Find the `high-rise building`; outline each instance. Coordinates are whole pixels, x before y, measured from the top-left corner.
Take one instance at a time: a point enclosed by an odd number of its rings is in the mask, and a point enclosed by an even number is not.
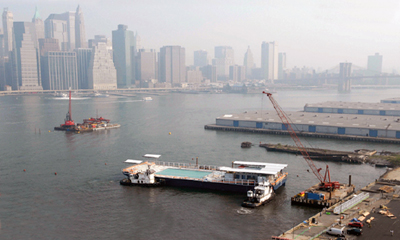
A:
[[[137,54],[137,64],[138,80],[142,81],[153,80],[151,79],[156,79],[157,69],[156,49],[144,50],[146,49],[140,49]]]
[[[221,80],[226,80],[229,76],[229,66],[235,65],[234,64],[234,52],[232,47],[228,46],[216,46],[215,49],[215,59],[213,59],[213,65],[216,66],[217,74],[217,78]]]
[[[199,67],[191,67],[193,68],[188,67],[187,70],[186,74],[187,74],[186,78],[186,82],[188,83],[195,84],[200,84],[202,82],[203,78],[202,72],[200,71]]]
[[[5,77],[4,58],[4,36],[3,31],[0,27],[0,90],[4,90],[5,84],[6,86]]]
[[[105,43],[108,50],[112,50],[112,44],[111,40],[104,35],[96,35],[95,34],[94,39],[89,39],[89,46],[87,47],[91,48],[95,47],[100,42],[101,42]]]
[[[84,21],[84,19],[82,11],[79,5],[78,6],[75,13],[75,44],[76,48],[87,48],[86,35]]]
[[[13,82],[12,86],[14,90],[42,90],[41,82],[40,67],[40,56],[38,46],[38,41],[36,35],[35,24],[30,22],[14,22],[13,26],[14,40],[13,44],[14,48],[12,56],[13,76]]]
[[[91,62],[92,54],[93,49],[89,48],[77,48],[75,50],[77,58],[78,81],[78,89],[92,89],[89,85],[89,78],[88,76],[89,66]]]
[[[208,65],[208,60],[207,51],[203,50],[197,50],[199,51],[194,51],[194,66],[197,67],[203,67],[207,65]]]
[[[248,46],[248,48],[245,54],[244,59],[244,65],[246,68],[246,77],[248,78],[252,77],[252,70],[254,67],[254,62],[253,55],[250,49],[250,46]]]
[[[53,51],[60,51],[60,47],[58,41],[58,39],[46,38],[42,39],[38,39],[39,41],[40,56],[42,57],[44,56],[46,52]]]
[[[4,54],[7,62],[10,55],[10,53],[13,49],[13,13],[6,8],[5,7],[3,12],[2,19],[3,24],[4,40]]]
[[[233,65],[234,66],[230,66],[229,75],[229,79],[234,81],[235,82],[240,82],[245,80],[246,78],[246,70],[245,66]]]
[[[163,82],[170,83],[172,87],[173,85],[185,82],[186,78],[185,54],[185,48],[178,46],[165,46],[160,49],[159,66],[159,82]]]
[[[44,27],[44,23],[41,17],[37,8],[36,6],[35,11],[35,13],[32,19],[32,24],[33,22],[35,27],[36,33],[36,37],[37,39],[41,39],[45,38]]]
[[[41,63],[42,71],[42,78],[43,88],[46,90],[59,90],[78,89],[78,81],[77,60],[75,52],[54,52],[50,51],[45,53],[45,55],[42,59],[42,65]]]
[[[261,49],[261,63],[262,75],[265,80],[269,80],[272,84],[274,80],[278,78],[278,50],[277,43],[275,42],[262,42]]]
[[[48,18],[45,21],[45,38],[53,38],[58,39],[59,44],[62,51],[71,51],[75,49],[75,12],[67,12],[60,14],[50,14]]]
[[[382,55],[379,55],[379,53],[375,53],[375,55],[369,56],[368,57],[368,61],[367,70],[368,70],[370,74],[374,75],[376,74],[380,74],[382,71]]]
[[[115,67],[117,71],[117,82],[118,88],[131,87],[135,80],[134,70],[135,66],[133,61],[134,57],[130,56],[135,52],[130,49],[135,48],[135,42],[134,35],[133,31],[127,30],[128,26],[120,24],[117,30],[112,31],[113,60],[114,60]]]
[[[210,80],[211,83],[213,83],[217,82],[217,73],[216,66],[212,65],[208,65],[206,66],[200,68],[200,69],[202,72],[203,77],[209,80]]]
[[[284,77],[284,72],[286,68],[286,53],[282,52],[284,53],[279,53],[278,58],[278,79],[283,79]]]
[[[88,78],[89,82],[88,87],[89,89],[100,90],[108,90],[117,89],[117,74],[112,57],[111,53],[108,49],[107,44],[103,42],[98,42],[93,48],[90,63],[88,70]]]

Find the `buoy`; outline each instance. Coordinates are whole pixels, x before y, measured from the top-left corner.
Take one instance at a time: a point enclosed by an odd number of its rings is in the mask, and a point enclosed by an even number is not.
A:
[[[52,132],[50,130],[47,132]]]
[[[107,163],[104,164],[107,165]]]
[[[80,163],[80,160],[79,161]]]
[[[169,132],[169,135],[171,135],[171,132]]]
[[[55,172],[55,175],[57,175],[57,172]]]
[[[26,172],[26,169],[22,170],[25,172]]]

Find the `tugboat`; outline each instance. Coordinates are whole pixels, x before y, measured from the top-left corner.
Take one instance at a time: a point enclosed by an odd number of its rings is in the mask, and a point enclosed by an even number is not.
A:
[[[73,119],[72,121],[71,106],[71,89],[69,92],[69,110],[66,115],[65,123],[60,125],[60,127],[55,127],[54,130],[63,131],[75,131],[75,123]]]
[[[243,207],[255,208],[256,207],[263,205],[270,201],[274,196],[275,194],[272,187],[269,183],[265,183],[267,184],[257,186],[254,188],[254,192],[250,189],[247,193],[247,198],[242,204]]]

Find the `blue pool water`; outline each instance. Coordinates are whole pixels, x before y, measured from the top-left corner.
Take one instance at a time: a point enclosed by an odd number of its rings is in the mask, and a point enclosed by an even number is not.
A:
[[[175,169],[169,168],[171,169],[166,169],[155,174],[158,174],[156,175],[173,176],[183,177],[196,178],[202,178],[210,174],[212,172],[204,171],[193,170],[181,169]]]

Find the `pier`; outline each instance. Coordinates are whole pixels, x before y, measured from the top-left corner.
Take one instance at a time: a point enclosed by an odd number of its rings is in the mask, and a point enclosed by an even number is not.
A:
[[[296,132],[297,136],[308,137],[321,138],[325,138],[343,140],[359,141],[374,142],[385,143],[400,144],[400,139],[392,138],[386,138],[374,137],[364,136],[346,135],[330,134],[310,132]],[[215,125],[215,124],[204,125],[204,129],[210,130],[231,131],[238,132],[257,133],[266,134],[285,135],[289,135],[288,130],[274,130],[258,128],[235,127]]]
[[[396,218],[400,217],[400,168],[392,170],[392,168],[374,182],[363,188],[355,194],[351,195],[339,202],[304,220],[304,221],[278,236],[272,236],[271,239],[278,240],[284,240],[295,239],[299,240],[312,239],[335,239],[333,236],[327,235],[326,231],[332,227],[337,228],[341,228],[347,225],[352,219],[356,219],[364,224],[362,236],[357,237],[357,239],[400,239],[400,221]],[[346,234],[346,237],[353,236]]]

